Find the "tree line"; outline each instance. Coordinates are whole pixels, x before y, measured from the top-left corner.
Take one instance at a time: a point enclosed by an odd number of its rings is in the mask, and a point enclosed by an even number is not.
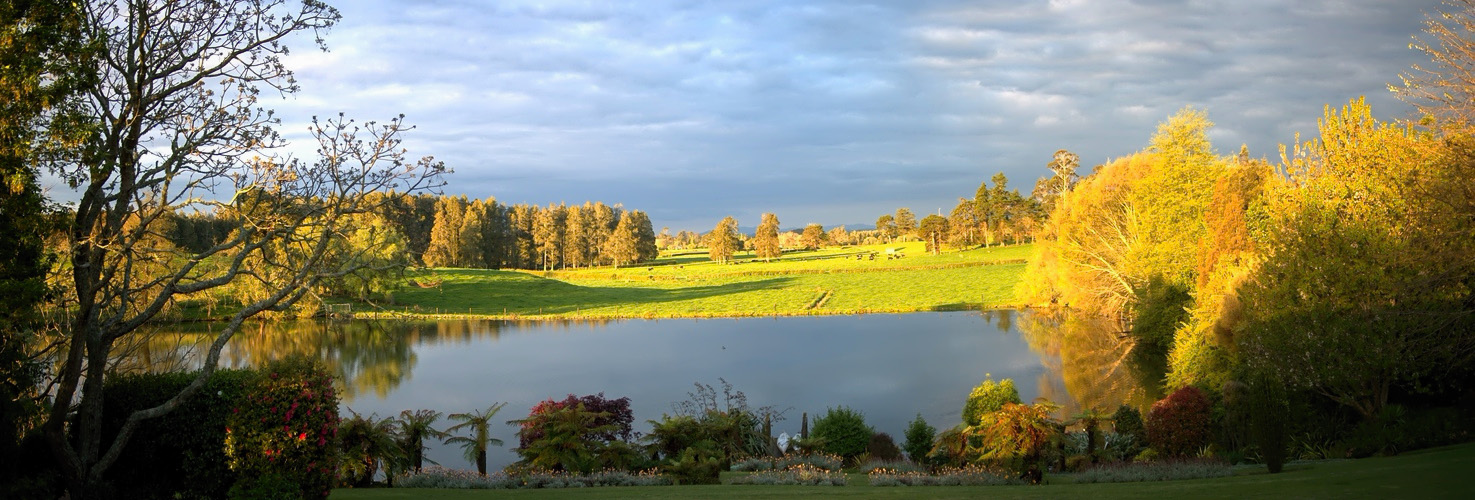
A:
[[[459,196],[375,192],[367,194],[367,205],[377,207],[363,224],[381,229],[381,243],[397,248],[399,260],[412,265],[493,269],[509,268],[545,270],[603,265],[624,265],[652,259],[658,255],[652,223],[645,212],[589,201],[581,205],[553,204],[546,206],[523,204],[504,205],[493,198],[480,200]],[[173,244],[193,252],[205,251],[239,229],[243,219],[224,212],[169,214],[164,233]]]

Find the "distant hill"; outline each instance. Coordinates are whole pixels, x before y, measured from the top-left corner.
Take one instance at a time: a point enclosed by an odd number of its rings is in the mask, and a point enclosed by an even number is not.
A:
[[[874,224],[844,224],[847,231],[866,231],[875,229]],[[741,233],[750,235],[756,233],[756,226],[739,226],[737,230]],[[798,226],[796,227],[781,227],[780,232],[802,232],[805,226]],[[836,227],[835,225],[823,225],[826,231]],[[711,230],[708,229],[701,232],[704,234]]]

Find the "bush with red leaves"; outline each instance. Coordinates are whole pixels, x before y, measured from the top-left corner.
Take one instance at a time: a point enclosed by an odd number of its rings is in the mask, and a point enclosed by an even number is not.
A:
[[[1186,386],[1174,392],[1164,399],[1154,403],[1145,422],[1147,438],[1150,445],[1160,453],[1167,456],[1185,456],[1195,454],[1211,440],[1211,407],[1208,397],[1199,389],[1192,386]]]

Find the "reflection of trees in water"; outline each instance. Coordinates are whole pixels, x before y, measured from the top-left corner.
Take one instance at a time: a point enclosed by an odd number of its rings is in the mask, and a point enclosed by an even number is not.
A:
[[[1046,370],[1039,381],[1040,396],[1063,405],[1062,414],[1069,415],[1092,408],[1110,411],[1124,403],[1142,409],[1147,407],[1161,395],[1160,386],[1161,373],[1141,366],[1133,355],[1134,342],[1121,334],[1120,326],[1110,319],[1067,314],[1059,311],[1035,311],[1017,315],[1016,324],[1032,350],[1040,355]]]
[[[548,322],[473,320],[419,321],[376,320],[368,321],[303,321],[260,322],[244,326],[221,353],[221,367],[251,367],[292,355],[304,355],[323,360],[339,381],[339,389],[348,401],[370,391],[382,398],[411,376],[411,372],[416,363],[415,345],[461,344],[484,340],[496,342],[504,329],[523,330],[539,327],[569,330],[576,326],[603,325],[609,320],[573,320]],[[145,339],[127,348],[126,355],[114,360],[114,370],[125,373],[197,370],[202,357],[219,326],[212,323],[182,323],[160,327]]]
[[[1005,334],[1011,333],[1013,329],[1014,319],[1017,311],[1010,309],[998,309],[996,310],[983,310],[981,314],[985,321],[994,326]]]

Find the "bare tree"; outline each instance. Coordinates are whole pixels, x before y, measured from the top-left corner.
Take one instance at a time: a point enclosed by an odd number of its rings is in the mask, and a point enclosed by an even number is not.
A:
[[[52,158],[48,166],[78,192],[68,236],[67,290],[58,310],[67,311],[59,341],[65,344],[44,429],[75,499],[99,495],[104,472],[115,462],[140,422],[167,414],[200,389],[215,370],[222,348],[249,317],[294,306],[322,280],[364,270],[361,250],[341,243],[360,215],[370,210],[365,193],[392,189],[409,192],[435,187],[445,166],[428,157],[412,161],[400,147],[401,134],[409,129],[397,118],[385,123],[358,124],[342,117],[312,123],[311,131],[318,144],[317,159],[308,162],[274,153],[284,142],[274,129],[280,122],[258,100],[263,91],[285,95],[298,89],[281,59],[293,34],[312,33],[321,48],[321,33],[340,19],[336,10],[316,0],[95,0],[84,4],[84,29],[100,46],[95,66],[98,82],[79,102],[97,123],[68,156]],[[103,388],[116,347],[144,335],[144,325],[178,302],[220,292],[228,285],[243,290],[240,306],[212,342],[202,367],[188,387],[162,404],[132,413],[111,443],[102,442]],[[242,226],[225,240],[197,254],[165,244],[163,225],[170,212],[213,211],[238,216]]]
[[[1430,65],[1414,64],[1410,71],[1400,75],[1402,86],[1389,86],[1401,99],[1416,106],[1423,114],[1461,125],[1475,123],[1475,0],[1446,0],[1444,9],[1437,15],[1430,15],[1425,23],[1424,37],[1415,37],[1409,48],[1426,53],[1430,59]]]

